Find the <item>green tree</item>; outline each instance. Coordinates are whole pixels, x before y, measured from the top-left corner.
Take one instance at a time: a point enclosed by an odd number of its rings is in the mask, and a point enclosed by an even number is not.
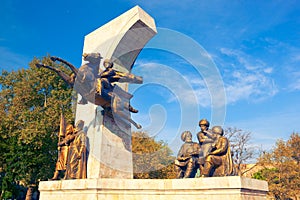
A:
[[[21,194],[20,186],[37,189],[39,180],[45,180],[51,177],[57,156],[57,135],[59,124],[61,109],[63,106],[65,118],[73,122],[72,106],[71,97],[72,91],[56,74],[49,71],[50,70],[36,68],[35,64],[42,62],[48,65],[55,65],[48,56],[40,60],[35,58],[29,65],[29,69],[22,69],[10,72],[2,71],[0,78],[0,146],[1,153],[0,156],[1,188],[1,198],[18,198]],[[67,72],[63,66],[56,66]]]
[[[139,179],[168,179],[175,178],[176,174],[174,166],[174,162],[175,158],[172,154],[171,149],[167,145],[167,144],[162,141],[155,141],[155,139],[148,136],[148,134],[144,132],[133,132],[132,137],[132,144],[133,162],[134,178]]]
[[[263,169],[258,172],[254,174],[253,178],[255,178],[268,181],[269,187],[269,192],[275,199],[282,200],[293,198],[296,199],[299,197],[300,191],[300,170],[299,161],[300,141],[300,137],[298,133],[293,133],[290,137],[288,141],[278,140],[273,150],[266,152],[261,155],[259,159],[258,164],[264,167]]]

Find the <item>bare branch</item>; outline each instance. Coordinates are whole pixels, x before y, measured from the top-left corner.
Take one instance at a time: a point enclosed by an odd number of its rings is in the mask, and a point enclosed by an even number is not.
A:
[[[253,158],[254,154],[254,149],[250,147],[251,135],[252,133],[248,131],[244,131],[235,127],[229,127],[225,129],[225,136],[229,139],[230,143],[233,160],[235,164],[237,173],[240,175],[244,174],[244,172],[241,172],[241,166],[242,164],[246,164],[246,162]]]

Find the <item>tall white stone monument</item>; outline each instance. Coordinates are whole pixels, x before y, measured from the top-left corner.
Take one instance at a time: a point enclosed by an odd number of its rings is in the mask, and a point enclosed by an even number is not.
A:
[[[130,124],[125,122],[103,114],[101,106],[97,106],[90,102],[84,105],[77,104],[76,113],[76,120],[84,120],[87,130],[87,136],[89,140],[88,147],[89,151],[87,173],[87,178],[133,178],[133,173],[131,147],[131,128]],[[85,36],[83,53],[99,52],[103,58],[100,65],[103,68],[103,59],[111,59],[114,64],[114,68],[122,72],[126,72],[130,73],[132,67],[138,55],[145,45],[156,33],[156,28],[154,20],[144,11],[138,5],[118,17]],[[127,83],[116,83],[127,92]],[[125,113],[130,119],[130,112]]]

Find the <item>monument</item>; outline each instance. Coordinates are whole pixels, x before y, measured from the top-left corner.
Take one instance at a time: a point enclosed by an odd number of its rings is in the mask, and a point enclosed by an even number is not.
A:
[[[92,102],[85,105],[77,105],[76,115],[76,119],[83,119],[88,126],[88,130],[87,135],[90,141],[89,148],[89,154],[87,170],[88,172],[87,178],[133,178],[133,172],[131,146],[131,129],[130,125],[114,119],[106,114],[102,115],[102,108],[95,106]],[[100,52],[102,57],[109,59],[114,61],[114,68],[120,71],[130,73],[132,67],[138,55],[144,46],[156,33],[156,29],[154,21],[144,10],[137,6],[106,24],[89,34],[85,36],[83,52]],[[127,91],[127,84],[122,83],[117,86]],[[130,118],[128,111],[124,113]]]
[[[66,82],[78,92],[75,121],[79,122],[74,131],[74,139],[84,154],[81,155],[73,160],[83,160],[81,164],[87,162],[87,166],[80,164],[81,168],[80,173],[73,173],[67,165],[65,178],[74,180],[58,180],[54,177],[49,181],[41,181],[39,185],[40,199],[96,199],[201,199],[264,199],[268,189],[267,182],[235,176],[199,178],[191,178],[191,172],[179,176],[187,179],[157,180],[133,179],[133,171],[131,147],[131,124],[138,129],[142,126],[132,120],[130,112],[134,113],[138,112],[130,103],[132,95],[128,93],[128,83],[142,83],[142,78],[131,74],[131,69],[137,57],[144,46],[157,32],[153,18],[137,6],[85,36],[83,51],[83,59],[82,66],[78,69],[66,61],[56,57],[51,58],[54,62],[59,61],[69,66],[74,74],[69,76],[54,68],[38,64],[37,67],[45,67],[56,72]],[[200,147],[198,143],[193,143],[193,156],[189,158],[191,166],[198,166],[196,162]],[[185,133],[183,139],[187,143],[191,142],[191,133]],[[76,151],[76,146],[72,146],[72,151]],[[55,172],[64,168],[57,167]],[[88,159],[82,159],[86,154]],[[65,162],[70,162],[69,156]]]

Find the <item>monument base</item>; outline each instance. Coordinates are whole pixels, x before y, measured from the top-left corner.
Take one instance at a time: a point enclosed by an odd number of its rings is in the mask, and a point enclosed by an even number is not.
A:
[[[174,199],[187,200],[193,199],[226,200],[237,200],[241,199],[250,200],[266,199],[268,188],[267,182],[238,176],[233,176],[229,177],[214,177],[202,178],[180,179],[81,179],[73,180],[51,181],[41,181],[39,185],[40,195],[40,200],[53,200],[70,199],[75,200],[90,199],[105,200],[103,199],[136,200],[170,200]]]

